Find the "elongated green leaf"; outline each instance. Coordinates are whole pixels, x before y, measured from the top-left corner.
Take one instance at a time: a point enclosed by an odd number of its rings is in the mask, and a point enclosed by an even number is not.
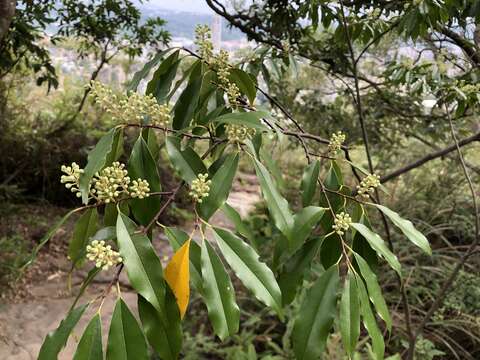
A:
[[[38,360],[57,360],[58,355],[65,345],[71,332],[78,322],[81,317],[88,306],[88,304],[86,304],[76,308],[70,312],[68,314],[64,320],[62,320],[58,328],[54,331],[48,334],[44,341],[42,345],[39,353]]]
[[[259,180],[263,195],[266,201],[269,210],[274,220],[275,226],[289,239],[293,226],[293,217],[288,206],[288,202],[277,190],[270,175],[264,165],[257,160],[254,160],[255,167],[257,176]]]
[[[332,266],[322,274],[308,291],[297,318],[295,321],[292,334],[293,348],[297,360],[317,360],[321,355],[325,347],[327,338],[334,321],[336,309],[336,293],[339,281],[338,270],[336,266]]]
[[[128,164],[128,171],[132,180],[139,179],[147,180],[150,188],[150,192],[157,192],[161,191],[160,179],[156,162],[150,152],[147,144],[141,135],[140,135],[134,145]],[[161,205],[161,200],[159,196],[150,196],[143,199],[132,199],[130,203],[133,215],[142,225],[147,225],[159,210]]]
[[[201,260],[201,248],[196,242],[192,240],[190,244],[189,256],[190,262],[190,278],[192,283],[196,290],[203,294],[202,287]],[[165,232],[170,244],[175,252],[186,242],[189,238],[188,234],[183,231],[176,228],[170,227],[166,227]]]
[[[85,211],[80,218],[77,223],[74,229],[73,237],[69,245],[68,255],[74,264],[83,256],[85,247],[88,243],[89,239],[95,234],[97,227],[97,223],[98,217],[96,208],[90,208]]]
[[[239,158],[238,154],[230,154],[222,165],[211,179],[212,183],[211,183],[209,195],[199,204],[198,209],[199,215],[206,221],[223,205],[228,197],[237,168]]]
[[[155,164],[158,160],[160,150],[160,146],[158,142],[158,138],[156,134],[154,129],[150,128],[147,128],[142,130],[142,134],[143,138],[147,144],[149,150],[155,162]]]
[[[411,221],[401,218],[399,214],[384,206],[377,204],[371,204],[375,206],[397,226],[410,241],[421,249],[426,253],[430,255],[432,254],[432,250],[426,237],[414,227]]]
[[[290,304],[296,296],[297,290],[302,283],[304,278],[305,271],[310,268],[313,259],[317,253],[323,241],[323,237],[318,237],[309,241],[308,241],[294,254],[290,258],[286,260],[284,265],[278,277],[278,281],[282,294],[283,304],[286,305]]]
[[[147,95],[150,94],[156,98],[158,103],[163,103],[168,95],[172,83],[175,78],[178,66],[180,62],[178,59],[179,57],[179,49],[167,57],[160,65],[154,73],[152,78],[147,85],[146,92]]]
[[[71,215],[77,211],[77,208],[67,213],[63,218],[62,218],[52,227],[48,231],[40,240],[37,246],[33,249],[31,254],[29,257],[19,270],[23,271],[34,262],[39,252],[43,247],[58,230],[65,222]]]
[[[142,69],[135,73],[130,83],[127,88],[127,91],[136,91],[140,81],[146,77],[154,66],[155,66],[160,62],[163,57],[170,49],[166,49],[157,53],[153,58],[144,65]]]
[[[127,200],[116,204],[114,203],[109,203],[105,205],[104,215],[103,220],[104,226],[109,227],[113,227],[115,228],[118,215],[117,207],[119,207],[121,212],[126,215],[130,214],[130,210]]]
[[[386,244],[382,238],[377,234],[372,231],[366,226],[364,224],[356,223],[352,223],[351,226],[364,236],[364,237],[369,243],[376,252],[387,261],[392,268],[401,276],[401,266],[397,258],[388,248]]]
[[[85,205],[88,201],[88,197],[90,188],[90,182],[96,172],[100,171],[107,163],[108,157],[112,150],[113,145],[115,136],[117,130],[114,128],[102,137],[93,149],[88,156],[88,161],[83,174],[81,174],[79,181],[79,189],[82,195],[82,201]]]
[[[180,87],[186,80],[186,79],[190,77],[193,71],[197,68],[201,66],[202,62],[201,60],[196,60],[185,72],[184,70],[182,77],[177,81],[176,82],[173,88],[168,95],[166,101],[169,102],[172,97],[177,93],[177,91]]]
[[[280,289],[272,272],[268,266],[259,260],[259,256],[249,245],[229,231],[218,228],[214,228],[214,232],[215,238],[223,255],[230,266],[235,272],[237,276],[248,289],[261,301],[272,308],[281,316],[282,312],[282,297]]]
[[[370,268],[365,260],[358,254],[354,253],[355,258],[360,270],[361,274],[367,285],[368,292],[370,299],[374,305],[379,315],[385,322],[389,331],[391,331],[392,325],[392,320],[389,313],[388,308],[384,299],[382,295],[381,289],[378,283],[377,277]]]
[[[222,340],[238,331],[240,312],[235,300],[235,294],[233,286],[229,277],[220,259],[206,239],[202,242],[201,261],[204,294],[204,298],[208,311],[208,315],[215,332]]]
[[[237,68],[231,68],[230,71],[229,79],[237,85],[241,93],[246,95],[249,101],[250,105],[253,105],[256,95],[256,90],[255,83],[251,76],[244,71]]]
[[[314,206],[309,206],[302,209],[299,213],[295,214],[294,219],[294,224],[290,242],[290,250],[292,253],[302,246],[307,239],[310,235],[312,231],[325,213],[325,208],[318,207]]]
[[[97,313],[91,320],[87,326],[81,338],[74,356],[73,360],[103,360],[102,339],[102,335],[100,315]]]
[[[203,78],[201,76],[193,79],[187,86],[182,93],[177,101],[175,106],[173,110],[174,114],[173,119],[172,126],[174,130],[180,130],[185,128],[189,126],[194,114],[198,104],[201,86]]]
[[[385,346],[383,336],[378,326],[374,315],[371,309],[370,303],[366,289],[362,279],[358,276],[355,276],[360,302],[360,310],[364,325],[368,332],[372,340],[373,349],[378,359],[384,359],[384,354]]]
[[[311,205],[313,197],[314,197],[317,184],[318,176],[319,176],[320,164],[318,160],[316,160],[309,164],[305,169],[303,174],[301,183],[302,197],[302,203],[304,207]]]
[[[351,357],[355,349],[360,333],[360,311],[359,296],[357,288],[355,276],[351,273],[349,273],[345,281],[345,283],[340,304],[340,309],[339,322],[342,341],[347,354]]]
[[[260,152],[261,158],[263,161],[266,167],[273,177],[276,183],[277,187],[281,190],[286,188],[286,186],[285,182],[283,178],[282,170],[279,167],[277,163],[267,151],[262,148],[261,148]]]
[[[162,321],[159,314],[151,304],[140,295],[138,297],[138,309],[143,328],[149,342],[154,349],[160,356],[161,360],[174,360],[178,358],[182,345],[182,334],[179,311],[174,296],[171,292],[170,288],[167,287],[165,302],[167,319]]]
[[[154,250],[152,245],[148,237],[140,233],[131,235],[128,229],[128,225],[132,221],[123,214],[119,213],[116,226],[117,232],[117,241],[130,282],[137,292],[150,302],[159,313],[165,315],[165,283],[162,274],[162,265]]]
[[[214,118],[214,122],[221,123],[239,125],[247,126],[247,127],[256,129],[260,131],[269,130],[266,126],[261,123],[260,118],[268,116],[268,113],[263,111],[252,111],[250,112],[242,112],[228,113],[220,116],[215,119]]]
[[[165,142],[168,154],[171,162],[174,167],[185,181],[190,184],[196,178],[198,174],[207,173],[207,170],[203,162],[196,152],[191,147],[187,146],[182,151],[180,139],[175,137],[167,137]]]
[[[123,300],[119,298],[115,306],[111,321],[108,340],[106,359],[109,360],[149,360],[146,341],[137,321]]]
[[[237,232],[248,240],[254,248],[258,250],[258,245],[256,241],[253,233],[249,227],[245,223],[241,218],[240,214],[231,206],[227,202],[220,208],[225,215],[234,225]]]
[[[124,137],[123,130],[122,128],[119,128],[115,133],[113,140],[112,146],[112,150],[108,153],[105,164],[105,166],[107,166],[118,160],[123,153],[124,149],[123,148],[123,141]]]

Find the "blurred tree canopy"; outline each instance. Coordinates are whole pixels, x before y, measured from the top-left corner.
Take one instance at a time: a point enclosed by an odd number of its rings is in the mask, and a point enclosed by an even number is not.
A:
[[[48,37],[53,44],[70,36],[74,37],[80,44],[77,50],[80,58],[90,55],[96,56],[97,66],[91,77],[93,81],[103,66],[107,63],[116,55],[121,52],[133,57],[140,55],[146,46],[157,47],[168,42],[169,34],[163,29],[164,21],[159,18],[150,18],[143,22],[138,8],[130,0],[121,0],[117,1],[107,0],[74,1],[66,0],[57,1],[39,0],[21,0],[16,2],[15,14],[5,36],[0,41],[0,80],[16,68],[23,67],[33,70],[37,77],[37,84],[47,83],[49,88],[58,85],[57,75],[50,57]],[[11,17],[12,12],[6,12],[7,5],[12,5],[11,1],[1,2],[0,7],[0,17],[5,25]]]

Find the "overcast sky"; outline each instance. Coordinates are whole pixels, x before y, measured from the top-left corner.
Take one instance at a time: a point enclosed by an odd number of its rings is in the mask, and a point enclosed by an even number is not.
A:
[[[162,8],[166,9],[182,11],[189,11],[207,13],[212,13],[211,9],[208,6],[204,0],[150,0],[149,3],[154,4]]]

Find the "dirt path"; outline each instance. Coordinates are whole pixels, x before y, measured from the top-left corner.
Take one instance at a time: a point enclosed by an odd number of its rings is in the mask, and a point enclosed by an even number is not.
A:
[[[73,298],[65,289],[67,272],[61,270],[48,276],[41,282],[27,285],[29,296],[17,302],[13,301],[5,304],[0,303],[0,360],[33,360],[37,358],[38,352],[46,334],[56,328],[72,304]],[[254,176],[242,174],[235,183],[229,198],[227,202],[236,209],[244,217],[252,210],[254,205],[259,199],[259,190]],[[92,306],[82,318],[74,333],[70,338],[64,351],[60,354],[59,359],[71,360],[73,356],[78,341],[88,321],[96,310],[98,306]],[[105,301],[102,307],[103,337],[105,345],[110,320],[116,298],[113,292]],[[93,298],[102,292],[113,275],[113,270],[106,273],[104,271],[94,284],[87,291],[85,299]],[[136,310],[136,294],[123,289],[122,296],[132,310]],[[219,212],[212,218],[211,223],[217,226],[230,227],[229,221]],[[157,252],[162,259],[168,258],[165,241],[156,241]],[[63,258],[54,260],[59,261],[58,268],[63,269],[68,269],[68,263]],[[82,281],[82,276],[75,276],[72,280],[72,285],[77,286]],[[124,272],[120,278],[121,283],[129,283]],[[190,224],[186,224],[185,229],[191,228]]]

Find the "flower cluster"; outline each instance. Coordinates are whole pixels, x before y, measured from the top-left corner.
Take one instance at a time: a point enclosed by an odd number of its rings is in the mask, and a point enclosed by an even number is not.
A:
[[[364,198],[368,199],[369,195],[374,192],[375,188],[377,188],[380,184],[380,179],[379,175],[374,174],[370,174],[364,178],[361,182],[360,185],[357,185],[357,189],[358,195]]]
[[[66,174],[61,176],[61,183],[64,183],[66,188],[70,190],[72,193],[76,193],[76,197],[81,197],[81,193],[79,191],[79,181],[80,175],[85,171],[79,167],[79,165],[74,162],[70,166],[62,165],[60,170]]]
[[[94,180],[94,186],[90,193],[100,202],[110,203],[116,201],[122,193],[128,193],[128,187],[131,181],[124,164],[115,161],[111,166],[105,168],[98,173],[95,174]]]
[[[146,95],[141,95],[133,91],[129,96],[125,95],[117,95],[113,93],[112,89],[97,81],[92,81],[90,85],[91,90],[90,95],[101,107],[115,119],[128,123],[141,123],[147,117],[154,126],[166,127],[170,121],[170,108],[166,105],[159,105],[152,94]]]
[[[208,63],[209,63],[213,56],[213,45],[211,39],[211,31],[208,25],[198,25],[195,29],[195,43],[198,47],[200,56]]]
[[[196,202],[201,203],[202,203],[203,198],[207,197],[209,195],[211,180],[207,180],[208,176],[207,172],[204,174],[199,174],[197,178],[193,180],[191,186],[191,190],[189,194]]]
[[[231,82],[229,78],[230,74],[229,56],[228,52],[224,50],[220,50],[219,54],[214,60],[214,64],[213,64],[216,69],[220,85],[225,89],[229,103],[233,106],[237,106],[237,99],[241,94],[239,89],[236,84]]]
[[[344,212],[335,215],[334,223],[333,228],[338,235],[342,236],[349,228],[352,221],[350,215]]]
[[[345,141],[346,137],[344,133],[340,131],[336,132],[338,133],[333,133],[329,141],[328,148],[328,152],[329,156],[334,157],[335,157],[337,153],[341,148],[343,144]]]
[[[137,198],[142,199],[149,196],[150,189],[148,181],[140,178],[132,181],[132,185],[130,187],[130,196],[133,198]]]
[[[86,256],[88,260],[95,262],[95,266],[98,268],[102,268],[102,270],[108,270],[110,267],[122,262],[123,260],[118,252],[113,250],[110,245],[106,245],[104,241],[93,240],[91,244],[86,247],[87,252]]]
[[[125,168],[125,164],[119,162],[115,162],[110,166],[105,168],[95,174],[92,180],[92,185],[90,189],[90,195],[99,203],[107,203],[116,202],[122,194],[135,198],[143,199],[149,196],[150,188],[148,181],[140,178],[131,181],[128,172]],[[79,177],[84,171],[75,162],[70,166],[62,165],[61,170],[67,174],[61,176],[61,182],[66,184],[65,186],[73,192],[79,197],[81,196],[79,189]]]
[[[230,75],[229,54],[226,50],[219,50],[218,56],[213,54],[213,45],[211,39],[211,33],[210,28],[206,25],[200,25],[196,27],[195,34],[195,43],[199,49],[199,53],[203,60],[215,70],[218,76],[220,88],[223,88],[227,95],[228,100],[231,106],[236,107],[238,98],[241,94],[237,85],[229,80]]]
[[[242,143],[246,140],[252,138],[255,134],[255,129],[247,127],[247,126],[231,124],[227,124],[226,127],[226,132],[229,142],[237,142]]]

